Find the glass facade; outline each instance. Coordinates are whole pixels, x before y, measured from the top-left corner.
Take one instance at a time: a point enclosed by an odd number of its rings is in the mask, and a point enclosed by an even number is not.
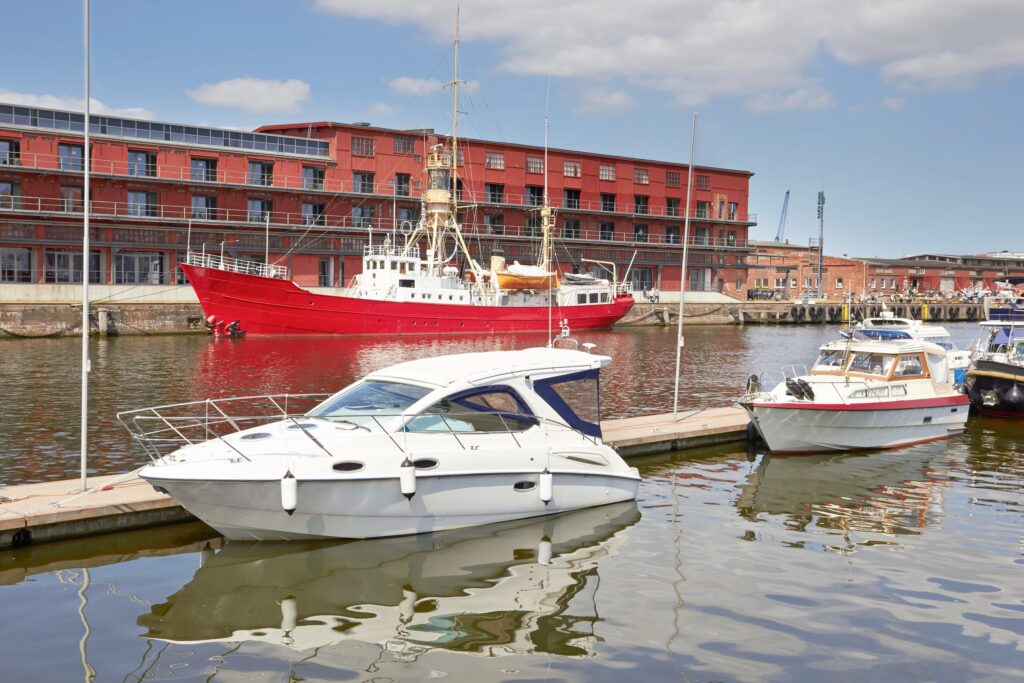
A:
[[[0,283],[29,283],[33,281],[32,274],[32,249],[25,247],[0,247]]]
[[[118,284],[150,284],[154,285],[163,284],[164,280],[163,266],[165,258],[163,252],[124,252],[114,254],[114,264],[113,283]]]
[[[217,178],[217,159],[197,158],[193,157],[190,162],[190,177],[192,181],[207,182],[216,182]]]
[[[58,148],[59,166],[60,170],[81,172],[84,170],[83,149],[82,145],[59,144]]]

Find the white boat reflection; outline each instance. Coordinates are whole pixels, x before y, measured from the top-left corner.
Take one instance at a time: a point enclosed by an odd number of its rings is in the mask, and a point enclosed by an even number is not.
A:
[[[597,568],[602,558],[612,555],[641,516],[633,501],[547,517],[411,537],[342,543],[229,544],[218,552],[206,555],[191,581],[139,619],[147,637],[178,643],[262,641],[305,651],[354,639],[413,655],[434,648],[489,655],[547,652],[576,656],[589,654],[594,640],[593,623],[600,620],[596,606]]]

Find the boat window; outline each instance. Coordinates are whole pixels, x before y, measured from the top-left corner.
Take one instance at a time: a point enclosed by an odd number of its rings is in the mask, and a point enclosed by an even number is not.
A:
[[[924,372],[920,356],[917,354],[904,354],[899,356],[896,366],[894,377],[921,376]]]
[[[855,352],[848,368],[849,372],[861,373],[866,374],[887,377],[895,359],[893,356],[876,353],[860,352]]]
[[[954,350],[955,346],[949,335],[941,335],[937,336],[928,336],[922,337],[923,341],[929,342],[937,345],[948,351]]]
[[[367,381],[350,386],[307,413],[311,417],[350,419],[361,416],[396,416],[429,393],[431,389],[395,382]]]
[[[831,372],[841,372],[846,359],[846,352],[841,350],[830,350],[822,353],[816,361],[814,367],[814,371]]]
[[[580,304],[586,304],[587,302],[587,295],[584,293],[578,293],[577,296],[577,303]]]
[[[408,422],[405,429],[410,432],[424,433],[431,432],[484,433],[524,431],[539,423],[519,396],[509,387],[486,387],[466,391],[447,397],[430,406],[419,415]]]
[[[599,371],[595,369],[544,380],[535,380],[534,385],[535,390],[571,427],[591,436],[601,438],[600,417],[600,392]]]
[[[599,294],[595,292],[589,294],[589,302],[592,303],[598,303],[599,298]]]
[[[884,386],[882,387],[874,387],[857,390],[850,394],[850,398],[887,398],[889,395],[889,388]]]
[[[880,340],[912,339],[912,336],[908,332],[900,330],[888,329],[868,329],[859,330],[863,336],[873,339]]]
[[[601,303],[607,303],[608,301],[608,293],[606,292],[602,292],[600,298]]]

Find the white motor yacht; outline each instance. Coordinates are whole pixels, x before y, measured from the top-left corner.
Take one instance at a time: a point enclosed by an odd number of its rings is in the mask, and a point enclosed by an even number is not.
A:
[[[966,373],[971,364],[971,350],[958,349],[948,330],[942,326],[913,319],[896,317],[884,304],[880,316],[870,317],[857,324],[856,329],[868,338],[881,340],[914,339],[934,343],[944,348],[947,352],[948,363],[956,386],[962,385],[965,379]]]
[[[810,372],[788,377],[770,391],[762,391],[760,378],[753,376],[748,381],[748,392],[740,402],[772,452],[818,452],[822,451],[890,448],[944,438],[963,431],[968,415],[968,398],[955,390],[946,350],[938,345],[913,339],[878,341],[854,333],[851,337],[824,345]]]
[[[635,499],[641,477],[602,441],[599,419],[599,371],[611,358],[570,349],[537,348],[518,351],[470,353],[408,361],[370,374],[304,413],[294,413],[297,397],[277,396],[211,401],[143,409],[118,415],[154,461],[139,474],[222,534],[232,539],[370,538],[407,535],[538,516]],[[274,405],[276,415],[255,416],[252,408],[231,408],[263,401]]]

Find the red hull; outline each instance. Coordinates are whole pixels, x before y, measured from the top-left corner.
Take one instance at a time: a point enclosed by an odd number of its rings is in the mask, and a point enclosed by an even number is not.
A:
[[[560,320],[567,319],[572,332],[609,328],[630,310],[634,300],[629,295],[619,296],[611,303],[548,308],[539,306],[531,307],[463,305],[380,301],[312,293],[288,281],[182,264],[181,265],[198,297],[205,314],[225,323],[240,319],[240,328],[250,334],[291,334],[418,335],[444,333],[491,333],[545,331],[550,327],[557,332]]]

